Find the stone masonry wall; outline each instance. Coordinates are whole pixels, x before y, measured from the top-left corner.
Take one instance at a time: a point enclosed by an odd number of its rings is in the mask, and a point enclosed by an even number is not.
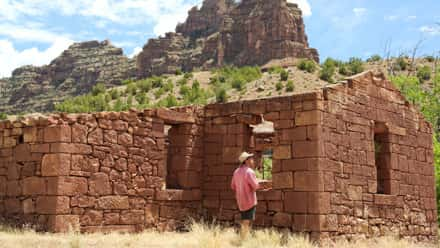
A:
[[[358,235],[369,237],[391,234],[423,241],[435,241],[437,237],[437,214],[432,139],[432,128],[416,108],[408,103],[383,75],[368,72],[318,91],[290,96],[196,107],[72,115],[59,115],[0,122],[0,216],[4,222],[35,225],[38,230],[62,232],[72,228],[83,232],[140,231],[149,228],[164,230],[184,229],[189,218],[206,218],[232,224],[239,219],[239,213],[230,183],[240,153],[246,151],[255,153],[259,164],[262,152],[271,150],[273,162],[271,189],[256,192],[259,200],[255,223],[258,227],[276,227],[309,234],[314,240],[338,236],[350,238]],[[253,134],[251,126],[262,122],[262,117],[274,123],[275,132],[271,135]]]
[[[177,111],[160,110],[140,112],[104,113],[79,115],[56,115],[26,123],[11,122],[3,122],[1,127],[0,200],[0,213],[7,221],[17,224],[24,223],[36,225],[38,230],[61,232],[71,229],[84,232],[105,231],[138,231],[152,227],[162,230],[175,229],[182,226],[187,217],[197,218],[200,214],[200,188],[199,177],[193,175],[201,171],[201,146],[194,146],[197,139],[200,122],[196,116],[202,112],[194,108],[182,108],[180,117]],[[164,123],[171,120],[184,123],[181,127],[176,129],[174,139],[185,136],[186,143],[180,145],[187,163],[178,170],[179,178],[183,185],[182,189],[167,190],[165,181],[167,172],[164,127]]]
[[[258,152],[267,149],[273,149],[273,188],[268,191],[261,191],[257,194],[259,202],[257,208],[255,225],[267,227],[271,226],[287,228],[297,231],[306,232],[319,231],[320,216],[321,208],[325,207],[323,202],[321,174],[318,165],[318,159],[323,156],[319,141],[319,126],[322,120],[322,114],[319,110],[322,105],[322,93],[317,92],[307,94],[261,100],[250,101],[207,106],[205,110],[205,150],[203,195],[203,206],[213,216],[222,221],[230,222],[239,219],[234,193],[229,186],[233,172],[238,166],[237,158],[242,151]],[[247,124],[255,123],[254,117],[263,114],[265,119],[274,122],[275,134],[269,141],[261,142],[253,136]]]
[[[355,78],[349,79],[348,83],[329,88],[325,92],[326,100],[324,106],[321,106],[324,116],[323,128],[320,134],[324,142],[325,158],[320,165],[323,173],[326,201],[330,203],[324,210],[326,227],[324,236],[344,235],[349,236],[360,234],[368,237],[389,234],[410,237],[420,240],[436,240],[438,230],[432,143],[432,129],[430,125],[415,108],[405,101],[400,92],[381,74],[374,74],[369,72]],[[378,175],[384,179],[384,192],[378,192]],[[375,132],[377,142],[381,142],[381,148],[375,148]],[[386,164],[382,171],[377,169],[380,163]],[[385,133],[381,128],[384,123],[386,127]]]

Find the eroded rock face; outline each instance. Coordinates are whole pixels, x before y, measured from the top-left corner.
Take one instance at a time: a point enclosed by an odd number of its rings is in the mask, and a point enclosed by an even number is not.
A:
[[[17,69],[12,73],[12,77],[3,80],[2,89],[0,92],[0,112],[4,111],[10,113],[15,113],[23,111],[29,112],[42,111],[51,111],[54,107],[54,103],[64,100],[67,96],[73,96],[89,92],[94,85],[99,82],[105,83],[108,86],[115,86],[121,84],[122,80],[135,76],[135,63],[124,55],[122,49],[114,47],[109,41],[97,42],[99,41],[87,41],[89,42],[77,43],[72,45],[48,65],[40,67],[30,66],[25,66]]]
[[[233,64],[238,66],[249,65],[260,65],[268,62],[273,59],[279,59],[288,57],[303,58],[308,58],[319,61],[318,51],[309,47],[301,12],[297,5],[288,3],[284,0],[244,0],[237,4],[232,0],[205,0],[200,10],[195,7],[189,11],[189,15],[185,23],[176,26],[176,33],[169,33],[157,39],[151,39],[144,47],[137,60],[138,77],[144,77],[166,73],[173,73],[176,69],[191,70],[196,67],[206,69],[227,64]]]

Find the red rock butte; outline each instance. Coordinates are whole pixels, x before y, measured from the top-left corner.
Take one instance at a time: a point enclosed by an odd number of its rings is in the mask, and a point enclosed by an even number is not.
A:
[[[258,162],[263,150],[273,150],[272,189],[257,194],[259,199],[255,225],[261,227],[277,227],[308,234],[314,239],[342,236],[348,238],[358,235],[369,237],[391,234],[421,241],[436,241],[438,233],[432,138],[432,127],[422,116],[381,73],[366,72],[329,87],[305,94],[222,104],[214,104],[201,107],[192,106],[169,109],[149,109],[144,111],[112,112],[89,114],[59,114],[42,117],[0,122],[0,215],[5,223],[36,225],[37,230],[63,232],[71,229],[83,232],[141,231],[147,228],[156,228],[160,230],[175,230],[184,227],[187,217],[213,219],[225,224],[237,222],[239,214],[230,185],[231,176],[238,164],[237,157],[243,151],[255,152]],[[259,122],[261,114],[274,123],[275,133],[271,136],[262,137],[253,133],[250,126]]]
[[[281,59],[290,57],[297,58],[307,58],[319,61],[318,51],[309,47],[301,11],[296,4],[289,3],[285,0],[244,0],[236,4],[234,0],[205,0],[200,10],[196,6],[190,10],[186,22],[178,25],[175,33],[168,33],[163,37],[152,39],[143,47],[143,51],[137,56],[137,73],[140,78],[167,73],[173,73],[177,70],[191,71],[195,68],[207,69],[228,64],[239,66],[250,65],[262,65],[274,59]]]

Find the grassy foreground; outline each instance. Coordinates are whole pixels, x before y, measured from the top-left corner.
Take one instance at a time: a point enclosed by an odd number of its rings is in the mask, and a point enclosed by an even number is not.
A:
[[[190,232],[186,233],[161,233],[150,231],[138,234],[91,234],[87,235],[74,233],[64,234],[43,234],[28,230],[23,231],[13,230],[0,231],[0,247],[12,247],[16,248],[29,247],[37,248],[42,247],[48,248],[69,247],[73,248],[86,247],[187,247],[215,248],[242,247],[247,247],[251,248],[260,247],[269,248],[273,247],[300,248],[314,248],[319,246],[311,243],[307,239],[301,236],[286,235],[272,230],[258,230],[244,242],[239,242],[239,237],[234,229],[230,228],[223,229],[217,226],[210,226],[202,224],[193,224]],[[320,247],[355,248],[379,247],[394,248],[425,248],[436,247],[425,244],[416,244],[390,237],[378,238],[380,239],[360,240],[351,242],[343,241],[325,244]]]

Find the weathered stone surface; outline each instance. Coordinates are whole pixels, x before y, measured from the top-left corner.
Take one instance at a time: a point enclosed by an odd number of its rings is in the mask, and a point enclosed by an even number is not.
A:
[[[42,172],[41,172],[43,176],[68,176],[70,172],[71,159],[71,155],[67,154],[48,154],[43,157],[41,169]]]
[[[169,73],[174,73],[177,69],[190,70],[196,67],[208,68],[226,64],[234,64],[238,66],[260,64],[266,63],[273,59],[279,59],[289,57],[309,58],[319,61],[317,50],[308,47],[308,43],[304,25],[299,8],[295,4],[291,4],[284,0],[265,1],[261,0],[249,0],[238,4],[231,0],[206,0],[199,11],[195,6],[190,12],[186,22],[177,26],[176,33],[169,33],[158,39],[152,39],[145,45],[143,51],[137,56],[137,71],[139,77]]]
[[[110,183],[108,175],[104,173],[95,173],[90,177],[89,182],[89,193],[92,195],[109,195],[112,193],[112,189]]]
[[[105,196],[98,199],[98,207],[101,209],[128,209],[129,207],[128,197],[122,196]]]
[[[48,226],[50,231],[55,232],[59,232],[63,233],[70,232],[76,232],[80,230],[80,225],[79,216],[75,215],[51,215],[50,217],[49,215]]]
[[[29,66],[21,67],[13,71],[12,77],[5,79],[7,87],[1,87],[6,89],[0,97],[0,112],[16,113],[19,112],[33,112],[50,111],[54,109],[54,103],[61,101],[70,96],[88,93],[96,83],[101,82],[106,84],[106,86],[113,86],[120,85],[122,80],[135,76],[135,61],[130,59],[123,55],[122,49],[114,47],[109,41],[97,42],[99,41],[87,41],[89,42],[76,43],[72,45],[48,65],[39,67]]]

